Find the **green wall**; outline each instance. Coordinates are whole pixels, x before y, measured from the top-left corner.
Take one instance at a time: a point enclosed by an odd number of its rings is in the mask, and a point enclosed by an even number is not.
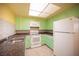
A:
[[[64,10],[60,12],[48,19],[48,29],[52,29],[53,27],[53,22],[58,20],[62,20],[61,19],[73,16],[79,16],[79,6],[77,5],[73,6],[69,8],[65,9]]]
[[[45,22],[48,22],[44,19],[39,19],[27,18],[21,18],[17,17],[16,20],[16,30],[29,30],[30,29],[29,24],[31,21],[35,21],[40,22],[40,29],[46,29],[47,28],[46,24],[48,23]]]

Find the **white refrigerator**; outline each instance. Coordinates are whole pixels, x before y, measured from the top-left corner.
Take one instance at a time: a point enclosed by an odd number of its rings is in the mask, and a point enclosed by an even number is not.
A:
[[[53,24],[53,31],[54,45],[54,54],[57,56],[73,56],[77,55],[75,56],[79,55],[79,19],[76,17],[68,17],[70,18],[61,19],[63,20],[55,21]]]

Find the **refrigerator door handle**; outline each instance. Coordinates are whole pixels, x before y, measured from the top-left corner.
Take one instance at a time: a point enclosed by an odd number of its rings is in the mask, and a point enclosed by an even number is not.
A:
[[[58,31],[52,31],[54,32],[63,33],[74,34],[74,32],[70,32]]]

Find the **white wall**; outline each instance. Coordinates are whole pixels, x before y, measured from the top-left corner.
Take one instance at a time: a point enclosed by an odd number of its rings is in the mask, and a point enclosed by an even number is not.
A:
[[[14,35],[15,33],[15,25],[8,22],[4,20],[0,20],[0,40],[6,38],[11,35]]]

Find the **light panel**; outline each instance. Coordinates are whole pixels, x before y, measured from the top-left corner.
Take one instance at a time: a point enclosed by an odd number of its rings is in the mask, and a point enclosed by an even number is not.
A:
[[[53,4],[49,4],[47,8],[43,11],[45,13],[52,14],[58,10],[60,9],[60,7]]]
[[[60,7],[55,5],[51,3],[32,3],[31,2],[30,7],[29,15],[32,16],[45,17],[47,17],[55,12],[60,9]]]
[[[43,10],[47,5],[47,3],[31,3],[30,5],[30,9],[33,10],[39,11],[39,12],[43,11]]]

